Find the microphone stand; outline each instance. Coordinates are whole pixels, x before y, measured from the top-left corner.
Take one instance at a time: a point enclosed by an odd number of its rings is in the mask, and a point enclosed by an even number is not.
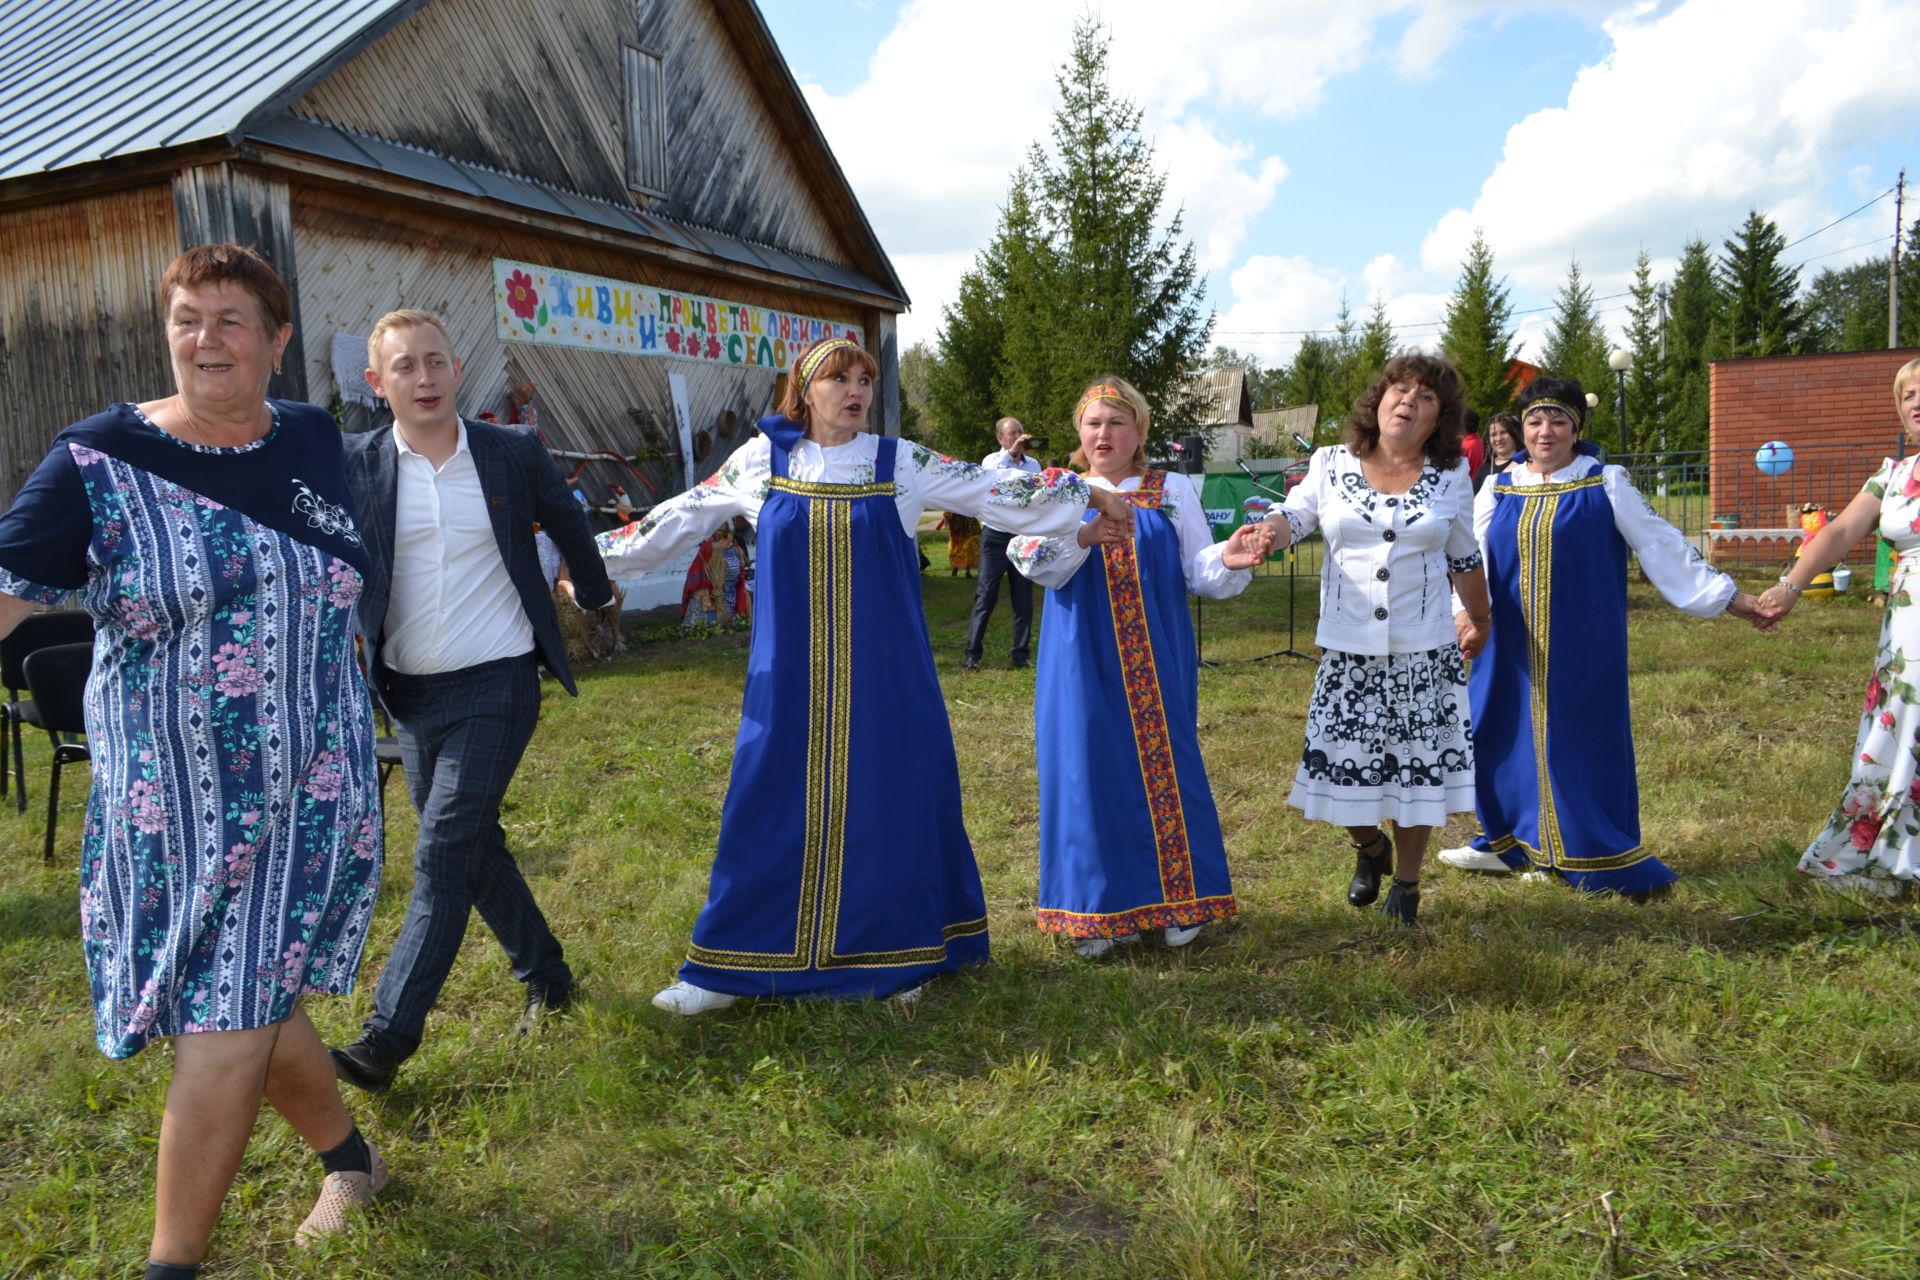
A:
[[[1317,656],[1296,648],[1296,608],[1298,556],[1296,552],[1288,557],[1288,638],[1286,647],[1253,658],[1217,661],[1204,659],[1203,652],[1202,597],[1195,595],[1196,652],[1201,667],[1218,667],[1232,663],[1256,663],[1287,656],[1317,662]],[[1277,491],[1261,480],[1260,476],[1242,459],[1235,463],[1257,490],[1284,502],[1286,495],[1284,487]],[[1311,463],[1303,461],[1286,465],[1280,473],[1283,480],[1290,474],[1303,473]],[[1294,553],[1296,544],[1290,544],[1288,550]]]

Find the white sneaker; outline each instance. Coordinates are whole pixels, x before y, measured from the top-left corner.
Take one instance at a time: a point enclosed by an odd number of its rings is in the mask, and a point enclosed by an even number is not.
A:
[[[1190,944],[1202,931],[1204,924],[1198,924],[1191,926],[1170,926],[1165,929],[1164,934],[1165,945],[1170,948],[1179,948]]]
[[[1075,945],[1076,953],[1083,959],[1097,959],[1110,953],[1116,946],[1136,944],[1140,941],[1140,935],[1136,932],[1115,938],[1099,937],[1080,939]]]
[[[1441,861],[1452,867],[1469,871],[1492,874],[1507,874],[1512,870],[1496,853],[1477,849],[1469,845],[1455,848],[1441,850],[1437,855]]]
[[[886,998],[888,1002],[896,1006],[910,1006],[917,1003],[921,998],[925,989],[925,983],[899,991]]]
[[[737,1002],[738,997],[701,988],[683,981],[678,981],[654,995],[651,1002],[654,1007],[682,1016],[693,1016],[730,1007]]]

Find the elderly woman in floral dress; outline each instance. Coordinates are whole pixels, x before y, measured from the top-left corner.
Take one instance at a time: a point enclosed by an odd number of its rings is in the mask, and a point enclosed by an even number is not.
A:
[[[379,879],[381,834],[370,702],[354,659],[351,616],[368,558],[351,519],[339,430],[323,410],[264,397],[291,334],[289,291],[271,266],[236,244],[189,249],[168,268],[159,288],[177,393],[139,404],[119,403],[63,431],[0,522],[0,636],[34,608],[80,590],[98,631],[85,704],[94,775],[82,854],[81,916],[99,1047],[112,1059],[128,1058],[157,1038],[172,1038],[173,1071],[159,1134],[155,1226],[146,1276],[166,1280],[195,1275],[264,1097],[317,1153],[326,1172],[319,1200],[297,1234],[303,1243],[345,1227],[347,1211],[381,1188],[387,1172],[345,1111],[328,1054],[299,1000],[305,995],[349,993],[355,982]]]

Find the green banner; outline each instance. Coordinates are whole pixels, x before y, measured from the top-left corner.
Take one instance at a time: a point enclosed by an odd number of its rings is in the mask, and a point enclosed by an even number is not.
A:
[[[1283,491],[1284,478],[1278,473],[1262,477],[1259,487],[1245,474],[1217,473],[1204,475],[1201,490],[1202,504],[1216,541],[1224,540],[1243,524],[1262,520],[1281,502],[1274,494]],[[1269,560],[1282,560],[1286,553],[1283,549],[1269,556]]]

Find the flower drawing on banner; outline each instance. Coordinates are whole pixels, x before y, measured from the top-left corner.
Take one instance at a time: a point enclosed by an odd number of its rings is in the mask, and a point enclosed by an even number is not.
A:
[[[522,321],[522,327],[531,334],[547,324],[548,314],[546,306],[540,299],[532,278],[522,271],[515,269],[508,277],[505,283],[507,303],[510,311]]]
[[[722,345],[716,336],[709,336],[706,343],[706,353],[709,359],[719,359],[722,353]]]
[[[670,350],[676,353],[681,351],[681,336],[677,330],[669,329],[666,334],[665,341]]]

